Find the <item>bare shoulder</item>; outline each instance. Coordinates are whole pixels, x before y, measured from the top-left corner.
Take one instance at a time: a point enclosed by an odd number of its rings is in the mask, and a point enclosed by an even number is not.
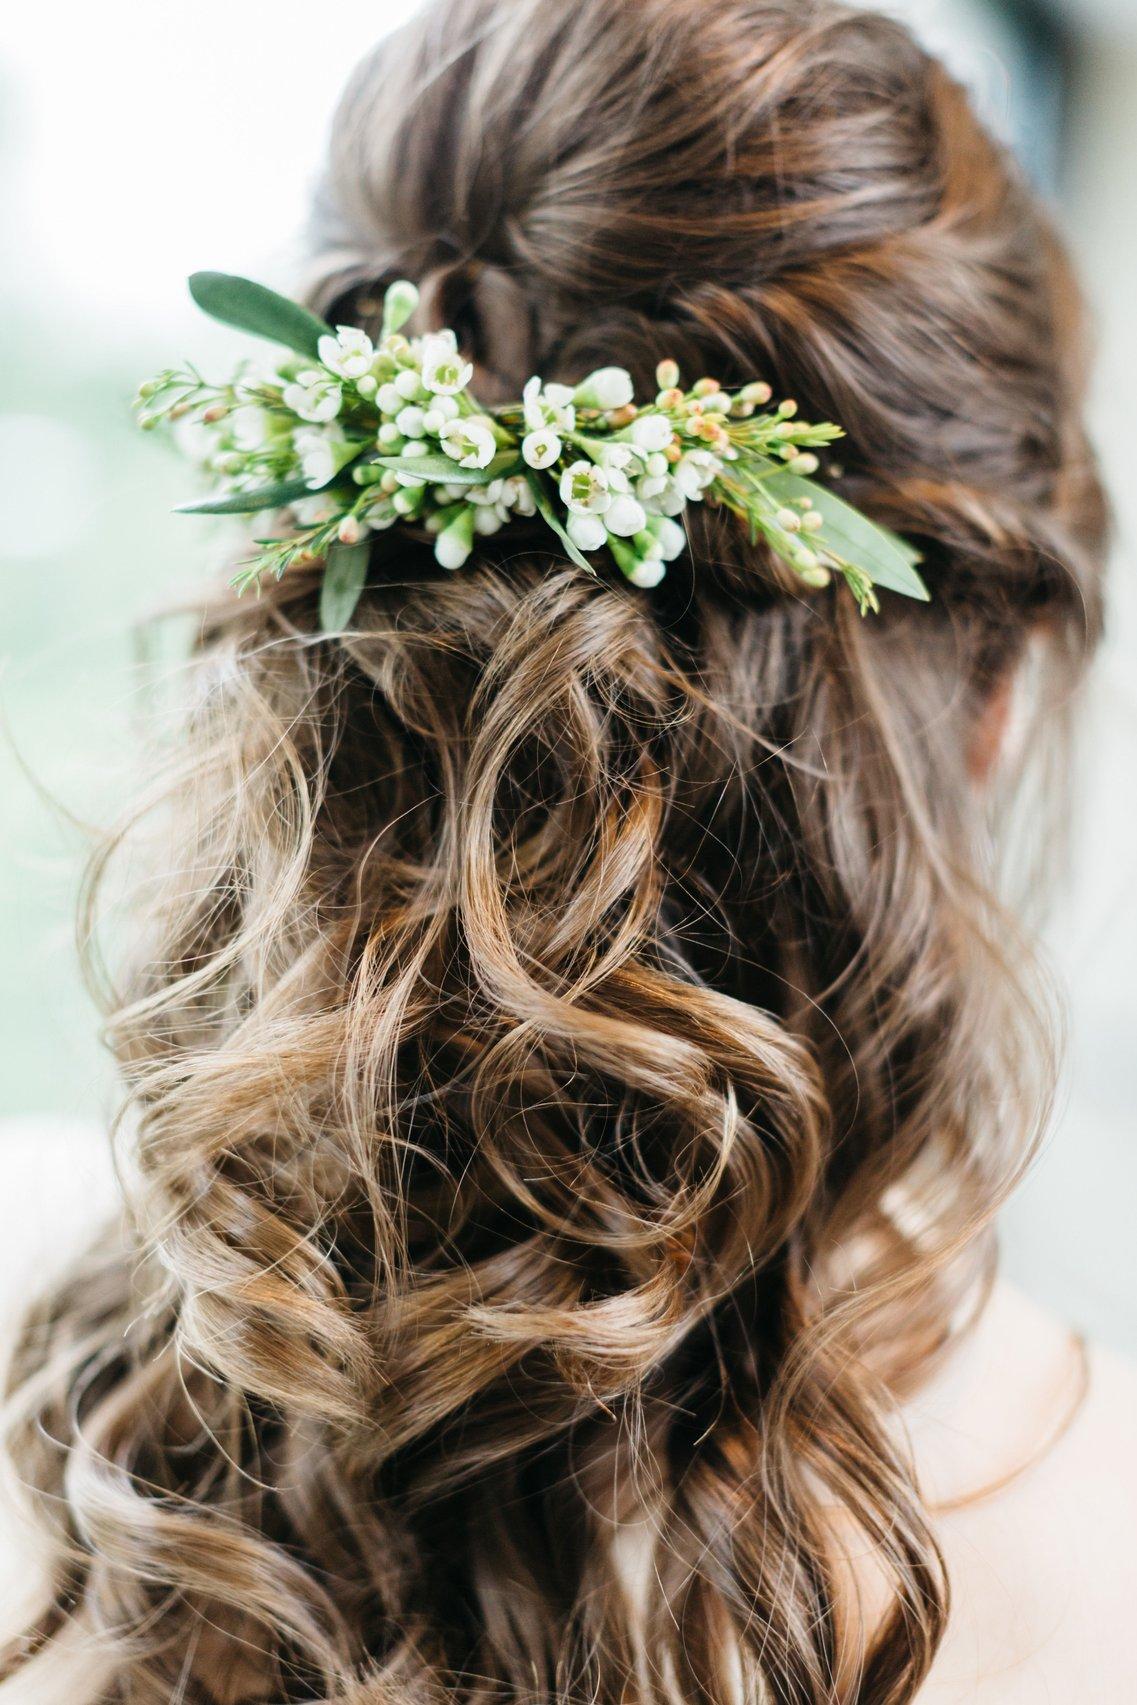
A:
[[[1128,1632],[1137,1585],[1137,1455],[1137,1366],[1109,1351],[1092,1347],[1084,1359],[1067,1327],[1014,1292],[1001,1287],[959,1367],[914,1410],[913,1436],[931,1499],[941,1505],[937,1526],[952,1581],[954,1606],[947,1639],[921,1701],[933,1705],[966,1700],[985,1705],[1038,1705],[1075,1699],[1088,1705],[1137,1698],[1137,1653]]]

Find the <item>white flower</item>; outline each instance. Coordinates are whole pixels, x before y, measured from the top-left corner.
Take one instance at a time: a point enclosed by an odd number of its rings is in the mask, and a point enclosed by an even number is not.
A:
[[[341,325],[336,327],[335,335],[324,335],[319,338],[317,347],[320,360],[326,368],[344,379],[357,380],[369,371],[374,355],[374,348],[371,340],[361,328]]]
[[[422,341],[422,384],[429,391],[440,396],[453,396],[468,385],[473,375],[473,365],[465,361],[457,354],[453,338],[442,332],[425,336]]]
[[[616,409],[627,405],[632,401],[634,389],[630,374],[626,370],[616,367],[606,367],[589,374],[573,393],[575,403],[579,406],[603,409]]]
[[[519,476],[513,476],[502,483],[501,503],[509,510],[522,517],[532,516],[535,512],[535,500],[527,481]]]
[[[305,370],[283,388],[283,401],[286,407],[303,420],[314,423],[324,423],[333,419],[339,411],[342,399],[341,387],[328,378],[327,374],[316,370]]]
[[[487,420],[481,416],[459,417],[447,422],[441,435],[441,448],[461,466],[469,468],[484,468],[493,460],[497,447],[493,432]]]
[[[608,532],[623,537],[630,537],[644,529],[647,519],[645,510],[635,498],[627,494],[619,494],[613,498],[604,515],[604,524]]]
[[[641,588],[651,588],[656,586],[663,580],[666,570],[666,565],[662,559],[641,559],[629,570],[625,570],[626,578],[634,585]]]
[[[562,409],[567,412],[571,409],[574,392],[574,388],[568,385],[552,382],[545,385],[543,389],[543,395],[546,405],[554,409]]]
[[[646,496],[643,489],[644,481],[640,482],[636,490],[641,500],[651,513],[666,517],[678,516],[685,509],[688,499],[686,494],[674,478],[668,478],[663,481],[663,488],[650,497]]]
[[[546,424],[545,414],[540,402],[542,382],[539,376],[533,375],[524,385],[522,395],[522,407],[526,427],[530,430],[538,430]]]
[[[527,433],[522,442],[522,456],[527,465],[539,470],[550,467],[560,458],[563,448],[562,439],[551,426],[541,426]]]
[[[632,446],[626,443],[612,442],[602,442],[595,452],[597,461],[608,470],[624,470],[635,458],[635,452]]]
[[[688,499],[697,501],[722,471],[722,462],[710,451],[695,449],[686,452],[674,466],[673,478]]]
[[[566,526],[568,535],[577,548],[584,552],[598,550],[606,544],[607,532],[603,520],[597,515],[570,514]]]
[[[685,549],[687,541],[684,529],[676,521],[663,517],[658,517],[649,521],[649,529],[661,548],[663,559],[668,562],[676,559]]]
[[[341,428],[337,425],[324,428],[315,427],[299,428],[293,434],[293,446],[300,462],[303,476],[310,489],[317,490],[331,481],[343,463],[342,453],[346,442]]]
[[[379,387],[376,399],[379,408],[382,413],[395,418],[403,408],[405,400],[393,382],[387,382]]]
[[[290,507],[298,524],[303,527],[314,527],[330,520],[335,512],[335,508],[324,495],[317,495],[295,501]]]
[[[549,426],[559,432],[570,432],[575,429],[576,413],[573,403],[573,390],[569,387],[557,384],[543,386],[539,376],[529,378],[524,388],[522,402],[525,424],[530,432]]]
[[[427,429],[437,434],[446,422],[459,416],[460,409],[455,397],[436,395],[431,398],[426,414]],[[428,423],[437,421],[437,425]]]
[[[667,491],[668,481],[666,477],[661,477],[646,475],[637,481],[636,494],[640,501],[645,504]]]
[[[261,449],[268,442],[272,423],[270,415],[264,408],[253,404],[245,404],[233,410],[229,417],[229,428],[233,443],[237,449],[248,452]]]
[[[674,434],[670,421],[662,414],[648,414],[640,415],[630,426],[631,441],[639,448],[648,453],[661,452],[670,444]]]
[[[560,500],[570,512],[577,514],[600,514],[607,510],[611,502],[608,477],[604,469],[584,460],[577,460],[562,475],[559,487]]]

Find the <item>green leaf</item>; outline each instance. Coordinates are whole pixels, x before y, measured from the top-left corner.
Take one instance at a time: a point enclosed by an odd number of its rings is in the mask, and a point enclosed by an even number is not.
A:
[[[313,489],[304,479],[295,479],[231,494],[227,496],[177,505],[175,513],[215,515],[252,513],[282,507],[307,496],[313,495]]]
[[[330,635],[342,632],[351,620],[366,582],[370,550],[369,542],[364,540],[353,545],[335,544],[330,548],[320,595],[320,619],[323,632]]]
[[[465,468],[444,453],[426,453],[415,457],[385,456],[376,457],[373,464],[408,475],[421,476],[424,482],[441,484],[484,485],[500,478],[509,477],[521,471],[525,465],[514,448],[507,448],[498,452],[485,468]]]
[[[560,540],[567,554],[573,562],[590,573],[595,574],[595,570],[569,536],[553,505],[545,483],[536,471],[526,467],[525,476],[531,490],[538,513]]]
[[[784,469],[761,479],[764,490],[780,505],[794,505],[802,498],[808,498],[824,523],[822,529],[809,540],[859,568],[876,585],[920,601],[929,601],[930,593],[915,567],[921,556],[906,541],[873,521],[820,484]]]
[[[333,329],[304,307],[253,281],[234,275],[211,271],[197,271],[188,280],[191,296],[203,311],[221,322],[281,344],[313,359],[318,359],[318,339]]]

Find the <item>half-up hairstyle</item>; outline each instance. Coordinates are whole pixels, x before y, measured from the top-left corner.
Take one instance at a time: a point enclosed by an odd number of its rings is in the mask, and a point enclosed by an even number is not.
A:
[[[110,1040],[122,1067],[125,1224],[88,1254],[27,1321],[9,1386],[9,1447],[48,1548],[44,1590],[5,1651],[0,1701],[538,1705],[898,1704],[914,1698],[943,1630],[949,1592],[896,1411],[983,1300],[993,1211],[1027,1156],[1045,1107],[1047,1038],[1023,936],[996,894],[991,793],[972,773],[984,708],[1032,653],[1037,755],[1048,752],[1099,625],[1103,506],[1079,419],[1082,362],[1077,299],[1051,227],[943,70],[891,21],[816,0],[437,0],[359,69],[338,115],[316,223],[308,293],[329,318],[369,324],[385,284],[403,274],[424,284],[420,326],[455,323],[476,358],[486,400],[616,362],[647,392],[661,356],[732,385],[757,377],[846,428],[837,487],[920,546],[932,604],[890,599],[867,621],[838,589],[806,594],[717,512],[697,515],[691,548],[652,594],[579,571],[513,527],[449,577],[412,534],[384,534],[350,634],[319,634],[316,574],[293,570],[260,598],[219,596],[203,611],[193,693],[153,798],[96,861],[90,893],[142,830],[160,842],[155,878],[138,893],[138,943],[101,976]],[[869,1556],[882,1614],[861,1615],[849,1558]]]

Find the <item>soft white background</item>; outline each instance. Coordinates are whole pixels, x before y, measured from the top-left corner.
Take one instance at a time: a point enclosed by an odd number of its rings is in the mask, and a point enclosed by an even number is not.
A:
[[[179,473],[131,435],[124,411],[133,380],[179,353],[218,358],[229,346],[188,307],[183,277],[198,266],[244,271],[287,287],[298,228],[329,111],[348,68],[377,35],[411,11],[411,0],[347,0],[319,9],[295,0],[199,0],[190,8],[141,0],[5,9],[0,25],[0,218],[6,257],[0,293],[0,716],[0,1307],[54,1260],[110,1192],[99,1126],[110,1097],[89,1011],[78,992],[67,925],[80,840],[45,796],[100,819],[129,784],[130,718],[136,693],[125,622],[193,566],[197,545],[167,510],[181,490]],[[1070,998],[1070,1051],[1063,1103],[1045,1156],[1006,1218],[1007,1266],[1032,1292],[1108,1340],[1137,1350],[1134,1106],[1137,1077],[1137,853],[1135,849],[1137,598],[1133,573],[1137,510],[1129,415],[1137,389],[1137,231],[1131,186],[1137,151],[1137,3],[1133,0],[1065,0],[1081,31],[1073,112],[1061,172],[1061,216],[1081,258],[1100,329],[1094,424],[1120,518],[1111,636],[1100,668],[1077,822],[1075,870],[1051,926],[1053,953]],[[1013,136],[1040,117],[1025,104],[1013,48],[981,0],[912,0],[907,12],[971,82],[992,124]]]

